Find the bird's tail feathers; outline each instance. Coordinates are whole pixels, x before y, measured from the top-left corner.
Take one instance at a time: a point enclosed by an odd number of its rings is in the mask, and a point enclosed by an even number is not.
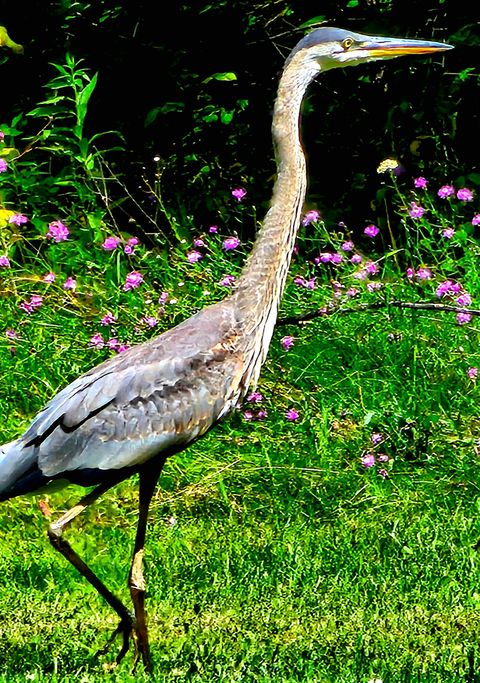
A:
[[[34,463],[36,458],[35,449],[32,447],[24,447],[20,439],[18,439],[0,446],[0,501],[5,500],[10,497],[10,491],[20,477],[31,468]]]

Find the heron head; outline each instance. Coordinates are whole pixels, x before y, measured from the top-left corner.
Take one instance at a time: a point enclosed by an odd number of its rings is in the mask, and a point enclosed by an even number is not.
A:
[[[429,41],[363,35],[348,30],[325,27],[321,27],[311,32],[300,41],[290,55],[289,61],[296,55],[301,53],[306,60],[316,62],[321,70],[338,67],[353,66],[365,62],[388,59],[399,56],[415,54],[427,54],[451,49],[453,46],[447,44]]]

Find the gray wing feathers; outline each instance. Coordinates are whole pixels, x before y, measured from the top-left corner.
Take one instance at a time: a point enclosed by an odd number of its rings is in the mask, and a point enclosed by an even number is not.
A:
[[[67,471],[86,468],[117,469],[139,465],[158,453],[187,443],[206,431],[216,419],[234,406],[240,396],[241,358],[235,347],[238,334],[233,308],[226,300],[202,311],[178,326],[147,343],[136,347],[105,362],[80,377],[60,392],[35,419],[20,441],[31,450],[34,445],[39,467],[44,475],[53,477]]]

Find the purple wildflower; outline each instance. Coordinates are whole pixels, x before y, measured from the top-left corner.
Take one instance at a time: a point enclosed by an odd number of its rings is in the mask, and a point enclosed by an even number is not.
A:
[[[287,410],[285,414],[286,419],[290,421],[295,421],[299,418],[299,414],[298,411],[292,408],[292,409]]]
[[[18,338],[18,336],[17,332],[13,329],[10,328],[5,331],[5,334],[7,338],[12,340]]]
[[[129,350],[130,349],[130,345],[126,343],[120,343],[117,347],[116,349],[117,353],[122,353]]]
[[[463,313],[461,312],[456,315],[457,324],[459,325],[463,325],[471,321],[472,317],[472,315],[468,313]]]
[[[378,266],[375,262],[369,261],[368,260],[365,264],[364,268],[367,274],[370,275],[374,275],[378,273]]]
[[[370,468],[374,466],[375,462],[375,458],[374,454],[370,453],[369,453],[365,455],[364,455],[361,460],[362,464],[365,468]]]
[[[466,292],[464,292],[459,296],[457,297],[456,302],[459,306],[464,307],[468,307],[472,302],[471,296]]]
[[[208,232],[211,234],[217,234],[218,232],[218,226],[214,225],[213,225],[208,228]]]
[[[187,253],[186,257],[188,262],[191,263],[196,263],[202,259],[204,255],[200,252],[196,250],[192,250]]]
[[[415,179],[414,180],[414,184],[415,188],[422,189],[426,189],[428,184],[428,180],[421,176]]]
[[[5,136],[3,131],[0,131],[0,141],[4,141],[4,138]]]
[[[336,252],[331,254],[331,262],[336,265],[340,264],[343,260],[343,258],[342,254]]]
[[[389,461],[389,456],[385,454],[379,454],[377,457],[378,462],[385,463]]]
[[[361,263],[363,259],[362,260],[362,256],[359,254],[355,254],[350,258],[350,262],[355,265],[357,265]]]
[[[416,218],[420,218],[424,215],[425,211],[423,207],[419,205],[415,202],[411,202],[410,204],[411,208],[409,212],[410,217],[416,219]]]
[[[241,188],[235,188],[235,189],[231,191],[232,196],[239,202],[243,200],[247,193],[245,189]]]
[[[408,267],[406,271],[406,274],[407,278],[412,279],[415,275],[415,271],[412,267]]]
[[[162,291],[159,297],[158,302],[161,306],[162,305],[168,301],[169,297],[169,293],[165,291]]]
[[[472,219],[471,224],[475,226],[478,225],[480,225],[480,213],[476,214],[475,214]]]
[[[371,436],[371,440],[373,445],[378,445],[384,438],[382,434],[381,433],[373,432]]]
[[[43,303],[43,297],[39,295],[31,295],[30,300],[28,301],[21,302],[19,306],[22,310],[29,314],[33,312],[37,308],[41,307]]]
[[[152,328],[156,326],[158,323],[158,319],[154,316],[145,316],[142,321],[146,323],[148,327]]]
[[[473,381],[476,381],[478,374],[478,368],[476,367],[469,367],[467,370],[467,374],[469,378]]]
[[[431,279],[432,275],[432,271],[428,268],[422,267],[417,270],[416,275],[416,279],[419,280],[426,280]]]
[[[377,226],[376,226],[372,224],[367,226],[364,230],[364,234],[365,234],[369,237],[373,238],[375,237],[379,234],[379,230]]]
[[[43,302],[43,297],[39,295],[31,295],[30,300],[30,304],[35,308],[42,306]]]
[[[0,173],[1,173],[5,172],[8,168],[8,164],[7,163],[4,159],[0,159]]]
[[[301,286],[311,290],[315,289],[315,283],[316,279],[317,278],[313,277],[307,280],[300,276],[298,276],[294,278],[294,282],[297,286]]]
[[[460,283],[456,283],[450,280],[447,280],[439,284],[436,290],[436,294],[439,298],[448,295],[460,294],[462,290]]]
[[[1,255],[0,258],[0,267],[6,267],[6,268],[10,267],[10,262],[9,258],[5,255]]]
[[[112,313],[108,312],[102,317],[102,318],[100,322],[101,325],[105,326],[113,324],[116,322],[116,318]]]
[[[348,297],[352,298],[358,295],[359,292],[357,288],[353,287],[349,287],[351,288],[347,289],[346,294]]]
[[[51,272],[49,272],[43,276],[42,280],[47,283],[52,283],[55,281],[56,277],[55,273]]]
[[[223,248],[227,251],[233,250],[237,248],[240,244],[240,240],[236,237],[227,237],[223,242]]]
[[[447,198],[455,194],[455,188],[451,185],[445,185],[441,187],[440,187],[437,193],[438,196],[443,199]]]
[[[382,477],[384,479],[388,478],[388,472],[386,469],[382,468],[378,470],[378,475]]]
[[[136,237],[132,237],[128,239],[127,243],[124,248],[124,252],[126,255],[130,255],[134,253],[134,249],[139,243],[139,239]]]
[[[107,347],[112,350],[116,350],[118,347],[120,343],[117,338],[109,338],[107,342]]]
[[[106,251],[111,251],[115,250],[118,246],[120,242],[120,238],[113,236],[108,236],[104,241],[102,245],[102,248]]]
[[[225,275],[219,283],[221,285],[227,287],[232,287],[236,279],[235,276],[231,275]]]
[[[317,222],[320,218],[320,213],[316,210],[309,210],[305,215],[302,221],[302,225],[304,226],[308,226],[309,224],[313,222]]]
[[[54,221],[49,224],[48,229],[46,236],[48,239],[52,239],[55,243],[59,243],[68,239],[69,234],[69,230],[66,225],[59,221]]]
[[[248,396],[247,396],[246,400],[251,403],[261,403],[263,400],[263,396],[260,392],[256,391],[254,391]]]
[[[341,246],[342,251],[347,252],[353,251],[354,245],[353,241],[349,240],[346,240]]]
[[[19,227],[20,226],[28,222],[28,217],[22,214],[18,213],[16,213],[9,218],[8,222],[15,225]]]
[[[468,202],[473,200],[473,193],[470,189],[466,188],[462,188],[457,191],[457,198],[461,201]]]
[[[453,237],[455,233],[455,230],[452,228],[445,228],[441,233],[444,238],[449,239]],[[479,215],[479,220],[480,218],[480,213]],[[479,222],[480,224],[480,219]],[[472,223],[473,225],[473,220]]]
[[[331,252],[323,252],[318,255],[320,256],[315,258],[315,262],[318,264],[319,262],[323,263],[327,263],[332,262],[333,256]]]
[[[197,248],[206,246],[204,240],[200,238],[196,238],[193,242],[193,246]]]
[[[63,287],[64,290],[70,290],[74,291],[76,288],[76,281],[73,277],[69,276],[65,281]]]
[[[294,338],[291,336],[284,336],[280,341],[281,344],[284,350],[287,351],[291,349],[294,344]]]
[[[95,348],[103,348],[105,344],[104,340],[101,334],[100,333],[96,333],[90,338],[89,342],[90,346],[94,347]]]
[[[143,276],[137,271],[133,271],[127,274],[125,283],[122,290],[127,291],[137,288],[144,280]]]

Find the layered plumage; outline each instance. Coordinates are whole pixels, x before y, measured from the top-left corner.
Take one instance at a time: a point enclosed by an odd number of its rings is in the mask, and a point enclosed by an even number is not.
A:
[[[135,347],[106,361],[81,376],[57,394],[38,415],[20,438],[5,447],[0,457],[0,495],[3,499],[32,491],[56,478],[90,486],[116,477],[121,469],[125,477],[159,452],[175,452],[203,434],[235,405],[247,389],[244,383],[244,364],[245,345],[239,345],[243,330],[230,298],[203,310],[174,328],[146,343]]]

